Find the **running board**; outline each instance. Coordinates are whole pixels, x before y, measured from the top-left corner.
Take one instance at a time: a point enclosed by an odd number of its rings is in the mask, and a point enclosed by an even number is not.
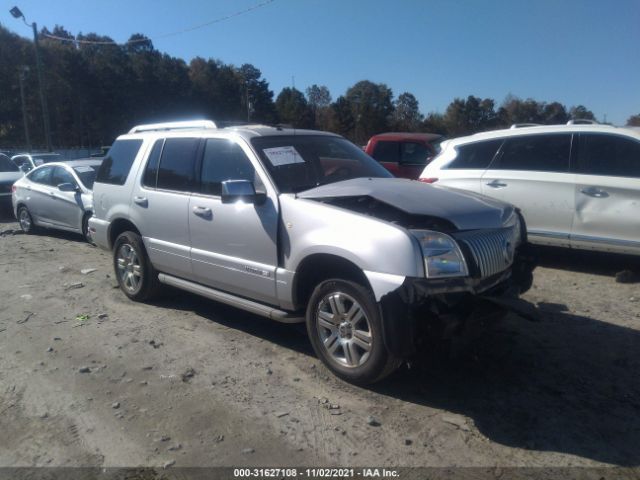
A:
[[[161,273],[157,276],[160,282],[228,305],[283,323],[304,323],[304,317],[296,316],[287,312],[240,297],[176,277]]]

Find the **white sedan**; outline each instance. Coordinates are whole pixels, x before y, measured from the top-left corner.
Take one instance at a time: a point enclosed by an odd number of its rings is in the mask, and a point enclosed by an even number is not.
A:
[[[21,229],[26,233],[32,233],[39,227],[51,228],[81,233],[87,241],[91,242],[90,234],[88,228],[88,220],[92,213],[92,189],[97,170],[102,160],[77,160],[65,162],[48,163],[35,168],[25,176],[14,183],[12,190],[12,202],[14,213],[19,222]]]

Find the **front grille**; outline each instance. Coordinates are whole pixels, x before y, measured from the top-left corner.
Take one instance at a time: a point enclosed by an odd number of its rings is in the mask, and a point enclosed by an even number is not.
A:
[[[513,263],[515,250],[514,239],[514,227],[491,230],[479,230],[457,233],[456,238],[464,243],[470,251],[481,278],[488,277],[504,271]]]

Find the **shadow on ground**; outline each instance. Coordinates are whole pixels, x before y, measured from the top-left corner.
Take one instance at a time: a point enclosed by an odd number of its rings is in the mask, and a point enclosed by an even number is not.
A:
[[[621,466],[640,466],[640,331],[568,313],[562,304],[540,304],[538,311],[539,322],[531,322],[512,313],[499,324],[482,331],[455,359],[429,357],[429,361],[419,361],[409,370],[405,368],[370,390],[379,394],[400,399],[411,404],[433,407],[469,417],[484,436],[499,444],[531,450],[559,452]],[[302,327],[279,324],[193,295],[176,292],[158,305],[192,311],[205,318],[306,355],[314,355]]]
[[[617,273],[623,270],[629,269],[640,274],[640,257],[636,256],[579,250],[573,249],[536,246],[536,249],[539,255],[539,265],[543,267],[566,270],[576,272],[593,274],[613,277]]]

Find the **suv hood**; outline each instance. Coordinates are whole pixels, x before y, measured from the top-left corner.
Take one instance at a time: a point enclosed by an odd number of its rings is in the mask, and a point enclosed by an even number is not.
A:
[[[417,181],[397,178],[358,178],[317,187],[297,194],[298,198],[321,200],[348,198],[369,198],[387,205],[409,215],[435,217],[451,223],[459,230],[467,230],[503,227],[506,221],[513,215],[514,209],[512,205],[470,192],[422,183]]]

